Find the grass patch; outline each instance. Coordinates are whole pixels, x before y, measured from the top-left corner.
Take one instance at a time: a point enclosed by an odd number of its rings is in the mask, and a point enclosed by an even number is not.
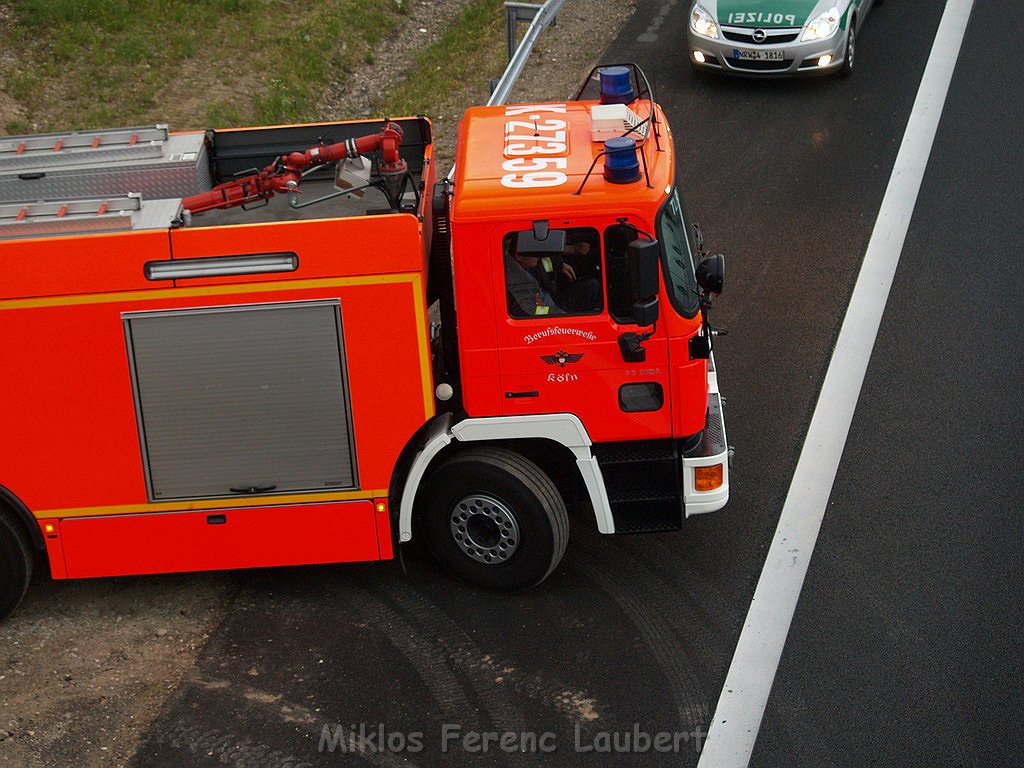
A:
[[[220,126],[298,122],[320,119],[315,110],[323,88],[372,56],[373,47],[394,29],[408,11],[401,0],[134,0],[11,0],[8,4],[15,22],[0,34],[0,46],[19,51],[15,71],[7,73],[6,91],[17,100],[27,124],[37,131],[90,128],[169,121],[177,129],[204,127],[208,118],[217,117]]]
[[[465,90],[468,84],[474,83],[485,90],[489,79],[500,75],[506,64],[505,46],[499,42],[505,39],[505,17],[502,0],[471,0],[443,37],[418,55],[403,78],[392,84],[380,101],[380,113],[386,115],[408,115],[430,113],[435,105],[444,103],[449,94],[456,94]]]
[[[324,91],[361,67],[373,67],[379,53],[375,47],[405,21],[411,0],[91,0],[7,0],[8,22],[0,25],[0,49],[18,50],[18,58],[0,56],[0,87],[18,109],[0,127],[8,134],[167,123],[175,130],[306,122],[350,116],[321,114]],[[506,64],[504,0],[469,0],[442,38],[409,61],[405,73],[376,94],[372,108],[377,116],[429,115],[441,133],[455,132],[442,118],[453,121],[467,103],[484,103],[490,79],[499,76]]]

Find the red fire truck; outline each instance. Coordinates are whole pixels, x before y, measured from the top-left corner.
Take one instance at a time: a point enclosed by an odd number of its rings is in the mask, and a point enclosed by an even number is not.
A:
[[[13,610],[43,561],[54,579],[389,559],[415,535],[454,574],[481,586],[514,591],[542,582],[561,559],[568,539],[568,508],[605,534],[677,529],[688,515],[720,509],[728,498],[728,451],[707,318],[710,296],[721,291],[723,259],[706,255],[678,191],[672,132],[643,75],[633,64],[596,69],[572,102],[470,108],[460,123],[453,175],[438,181],[429,122],[424,117],[174,133],[158,126],[0,138],[0,393],[5,437],[0,447],[0,616]]]

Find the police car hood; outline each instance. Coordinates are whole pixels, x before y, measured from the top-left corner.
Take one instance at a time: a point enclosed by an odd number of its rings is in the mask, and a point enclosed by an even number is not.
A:
[[[699,4],[705,7],[711,14],[715,16],[720,24],[760,28],[787,27],[803,26],[808,20],[834,6],[842,8],[847,4],[845,0],[700,0]]]

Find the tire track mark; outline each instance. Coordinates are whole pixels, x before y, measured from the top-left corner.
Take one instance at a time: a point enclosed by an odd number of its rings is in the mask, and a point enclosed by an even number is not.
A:
[[[236,711],[248,707],[267,711],[268,716],[279,718],[281,722],[302,727],[311,740],[317,743],[317,753],[324,757],[312,761],[271,747],[265,743],[225,730],[180,721],[169,727],[160,729],[153,743],[170,747],[217,765],[238,768],[304,768],[326,761],[335,763],[334,750],[378,768],[418,768],[406,755],[377,749],[373,744],[368,744],[352,731],[343,732],[344,744],[333,740],[335,732],[319,713],[305,706],[285,700],[284,696],[250,686],[234,684],[227,680],[191,676],[187,683],[201,689],[237,699]],[[135,765],[152,766],[151,758],[141,759],[137,757]],[[325,734],[329,740],[325,746]]]
[[[599,718],[599,703],[586,692],[561,683],[557,679],[547,678],[539,674],[521,675],[513,663],[497,659],[493,654],[485,654],[460,625],[437,607],[433,601],[416,591],[396,585],[389,585],[388,593],[398,606],[431,632],[438,633],[438,638],[452,660],[466,671],[475,692],[493,705],[495,710],[504,706],[505,693],[490,693],[500,686],[551,708],[571,723],[592,721]],[[517,730],[517,723],[524,722],[520,711],[508,709],[503,713],[504,720],[494,722],[503,730]]]
[[[683,643],[680,638],[688,636],[690,625],[684,626],[675,618],[679,612],[680,603],[676,592],[644,564],[629,553],[618,548],[613,560],[605,547],[596,548],[586,547],[587,562],[567,563],[567,567],[575,571],[583,578],[592,581],[608,595],[638,629],[655,662],[665,675],[669,686],[676,716],[684,728],[694,730],[706,724],[710,715],[710,702],[705,692],[706,688],[693,671],[699,668],[694,659],[691,646]]]
[[[482,725],[477,710],[465,693],[463,682],[456,673],[447,647],[429,634],[419,631],[379,595],[374,593],[369,587],[348,585],[362,596],[362,600],[346,601],[365,618],[373,621],[375,626],[388,629],[383,634],[395,649],[415,671],[417,675],[438,702],[448,708],[454,709],[460,723],[482,731]],[[391,579],[384,579],[381,586],[390,583]],[[494,719],[494,713],[488,712],[489,718]]]

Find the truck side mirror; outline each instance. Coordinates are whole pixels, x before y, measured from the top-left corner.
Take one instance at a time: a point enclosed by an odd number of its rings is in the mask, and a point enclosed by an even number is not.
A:
[[[699,263],[696,269],[696,279],[698,284],[706,294],[720,294],[723,288],[725,268],[725,258],[723,254],[716,254],[706,258]]]
[[[635,302],[633,306],[633,314],[636,324],[641,327],[654,325],[657,321],[659,316],[659,298],[655,296],[647,300]]]
[[[659,287],[659,263],[660,247],[658,241],[637,239],[629,244],[626,254],[627,273],[630,280],[630,285],[633,301],[633,313],[636,324],[640,326],[655,325],[659,315],[658,291]]]

